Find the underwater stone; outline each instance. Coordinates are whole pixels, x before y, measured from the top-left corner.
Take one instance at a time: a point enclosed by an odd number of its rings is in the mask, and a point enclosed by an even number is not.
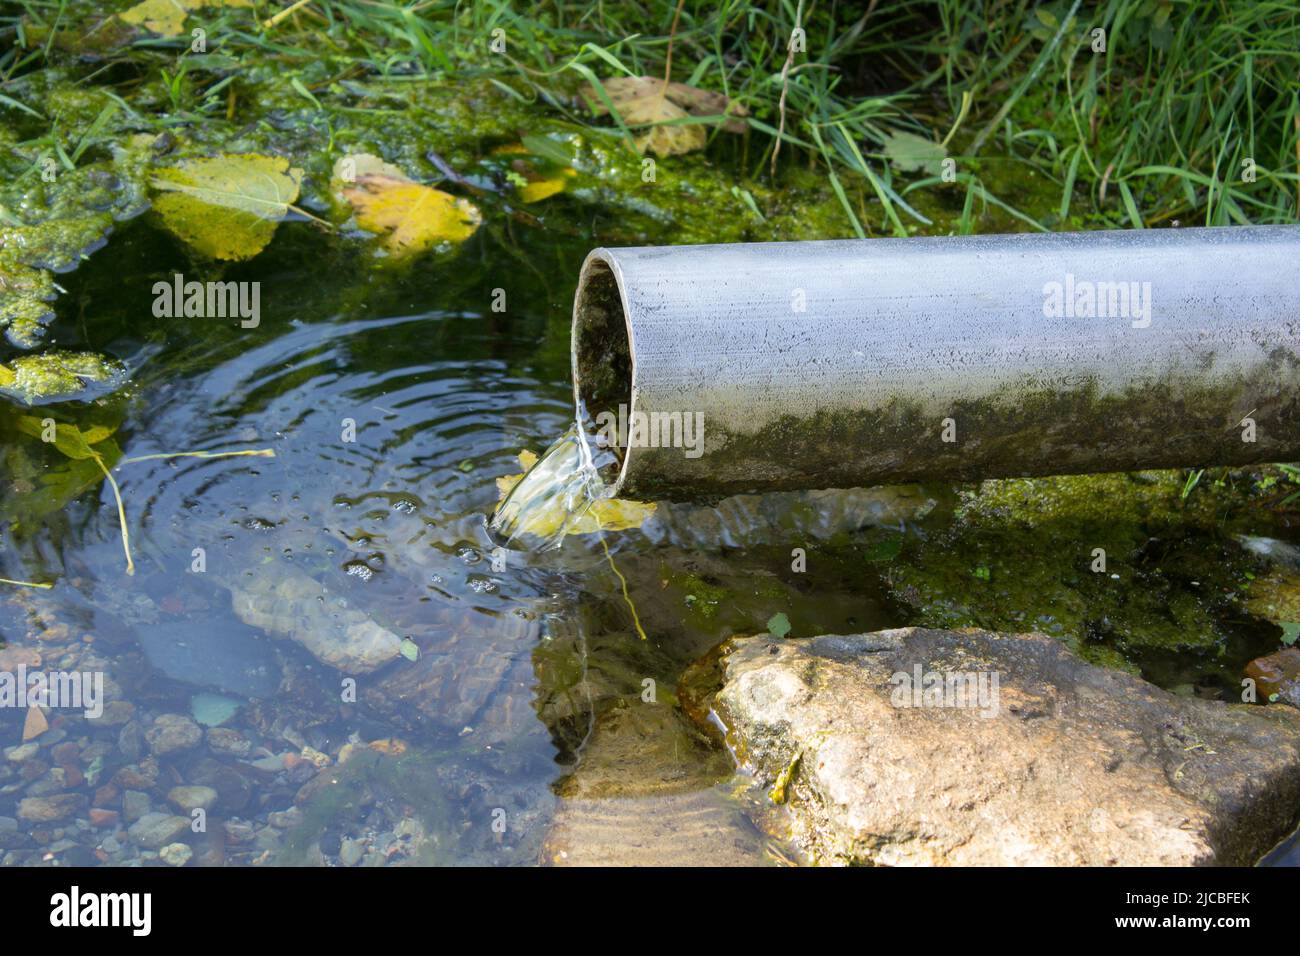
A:
[[[350,607],[342,597],[330,594],[326,588],[305,573],[276,564],[231,584],[233,610],[240,620],[274,635],[285,636],[300,644],[319,661],[347,672],[370,672],[399,656],[402,638],[373,621],[360,610]]]
[[[1300,708],[1300,648],[1288,648],[1252,661],[1245,668],[1245,675],[1257,682],[1258,695],[1261,700],[1270,700],[1275,694],[1278,701]]]
[[[163,756],[189,749],[197,745],[202,738],[202,731],[189,717],[177,714],[163,714],[156,719],[153,726],[144,734],[154,756]]]

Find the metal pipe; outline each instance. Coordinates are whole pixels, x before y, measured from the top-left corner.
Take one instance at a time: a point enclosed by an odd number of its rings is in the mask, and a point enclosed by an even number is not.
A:
[[[574,302],[572,352],[575,400],[610,433],[621,405],[628,424],[614,493],[634,498],[692,499],[752,491],[863,486],[931,479],[957,480],[1300,460],[1300,225],[1099,232],[596,249],[584,261]],[[693,437],[675,429],[702,420],[703,445],[683,448]]]

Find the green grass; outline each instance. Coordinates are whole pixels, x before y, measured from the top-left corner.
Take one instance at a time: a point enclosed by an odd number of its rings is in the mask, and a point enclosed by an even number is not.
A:
[[[330,110],[332,86],[355,78],[404,83],[485,76],[512,96],[591,127],[595,136],[624,136],[608,119],[592,119],[579,104],[576,91],[591,80],[619,75],[662,75],[672,45],[672,79],[726,94],[749,109],[747,134],[711,130],[709,158],[734,170],[739,181],[774,179],[777,186],[796,164],[818,168],[859,234],[906,233],[930,224],[918,200],[931,191],[960,206],[959,231],[971,231],[978,209],[992,203],[1033,229],[1295,222],[1300,201],[1300,6],[1270,0],[906,0],[863,4],[676,0],[510,3],[504,0],[316,0],[270,30],[261,22],[288,4],[259,3],[255,18],[247,10],[209,10],[189,23],[184,36],[141,39],[81,75],[128,100],[140,70],[162,79],[171,121],[191,122],[222,111],[235,79],[218,71],[187,73],[192,22],[203,22],[212,54],[291,78],[302,97]],[[58,32],[91,30],[99,7],[84,0],[25,0],[0,21],[0,110],[15,115],[31,107],[6,95],[10,80],[50,63],[69,63]],[[887,152],[900,132],[929,139],[955,162],[947,181],[933,170],[906,172]],[[806,30],[807,53],[787,48],[796,24]],[[74,155],[59,156],[73,164],[99,133],[87,129]],[[1094,29],[1105,29],[1105,52],[1093,51]],[[492,52],[495,30],[504,32],[505,52]]]

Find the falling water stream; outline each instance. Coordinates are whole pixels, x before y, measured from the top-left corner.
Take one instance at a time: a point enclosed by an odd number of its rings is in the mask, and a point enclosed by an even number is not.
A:
[[[504,536],[508,544],[525,537],[533,550],[544,551],[560,547],[566,535],[574,532],[596,502],[610,495],[601,475],[608,467],[618,465],[614,450],[600,447],[593,436],[583,426],[583,415],[579,412],[578,419],[560,438],[555,441],[498,506],[490,522],[491,530]]]

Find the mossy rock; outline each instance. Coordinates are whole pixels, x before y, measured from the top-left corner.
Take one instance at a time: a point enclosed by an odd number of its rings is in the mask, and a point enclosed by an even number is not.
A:
[[[1278,624],[1300,622],[1300,574],[1287,568],[1276,568],[1263,577],[1256,578],[1249,586],[1245,603],[1248,610],[1257,616]]]

